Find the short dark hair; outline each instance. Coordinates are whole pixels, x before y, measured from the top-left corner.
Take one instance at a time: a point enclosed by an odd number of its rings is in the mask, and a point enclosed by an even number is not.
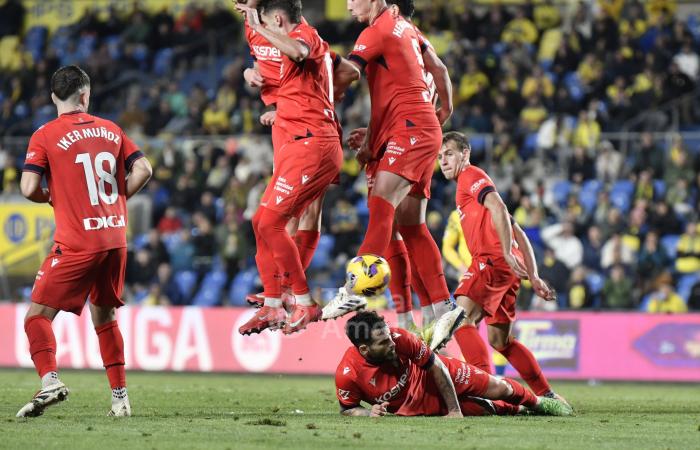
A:
[[[51,81],[51,90],[60,100],[65,101],[85,87],[90,87],[90,78],[81,68],[75,65],[70,65],[59,68],[52,76]]]
[[[467,150],[471,150],[471,146],[468,139],[465,134],[455,131],[450,131],[443,135],[442,143],[444,146],[447,142],[452,141],[456,143],[460,148],[461,151]]]
[[[415,7],[414,0],[387,0],[388,5],[394,4],[398,6],[401,15],[406,18],[411,19],[415,12]]]
[[[286,14],[291,22],[300,24],[302,15],[302,7],[301,0],[261,0],[258,6],[258,11],[263,13],[274,10],[281,10]]]
[[[360,311],[346,323],[346,334],[352,343],[357,347],[363,344],[368,345],[372,343],[372,331],[386,327],[386,323],[383,317],[372,311]]]

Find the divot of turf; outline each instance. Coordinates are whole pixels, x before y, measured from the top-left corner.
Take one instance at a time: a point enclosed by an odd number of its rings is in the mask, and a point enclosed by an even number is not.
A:
[[[272,426],[283,427],[287,425],[286,421],[273,419],[269,418],[260,419],[246,422],[246,425],[263,426]]]

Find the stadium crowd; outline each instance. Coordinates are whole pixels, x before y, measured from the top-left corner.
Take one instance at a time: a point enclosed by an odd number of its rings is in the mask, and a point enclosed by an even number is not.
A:
[[[472,162],[488,165],[515,220],[527,231],[539,258],[541,275],[560,293],[557,304],[545,303],[523,288],[519,300],[522,309],[642,309],[653,312],[679,312],[700,308],[700,142],[686,142],[680,135],[667,145],[652,133],[670,131],[671,123],[662,108],[634,123],[642,138],[621,152],[621,141],[601,139],[602,133],[619,131],[641,112],[676,101],[683,129],[692,130],[700,121],[694,91],[700,72],[700,28],[695,17],[680,18],[673,1],[636,1],[602,0],[556,5],[544,1],[533,6],[461,8],[450,2],[437,2],[416,12],[415,22],[424,30],[449,69],[455,89],[455,113],[446,128],[466,131],[472,137]],[[252,63],[242,36],[242,24],[230,8],[205,9],[192,5],[176,17],[165,11],[152,15],[136,7],[126,16],[111,10],[106,17],[88,11],[79,22],[50,33],[44,28],[21,29],[24,12],[20,2],[9,0],[0,7],[0,18],[11,26],[0,26],[0,133],[4,136],[27,136],[55,115],[48,91],[48,77],[56,68],[71,63],[81,64],[92,77],[95,94],[92,112],[115,121],[142,146],[154,165],[154,176],[144,192],[152,202],[152,230],[133,236],[126,278],[130,300],[147,304],[243,304],[245,294],[257,288],[251,219],[272,167],[268,131],[257,120],[265,108],[242,78],[243,69]],[[341,285],[346,262],[362,239],[367,221],[366,182],[352,151],[346,150],[339,186],[328,191],[324,207],[324,234],[311,267],[310,280],[320,289]],[[436,170],[427,222],[445,257],[445,271],[453,286],[468,265],[469,257],[453,221],[454,190]],[[350,91],[338,107],[346,133],[364,123],[370,112],[365,84]],[[15,192],[24,149],[0,147],[0,188],[6,195]],[[319,33],[343,54],[359,32],[355,23],[318,22]],[[494,137],[490,146],[483,136]]]

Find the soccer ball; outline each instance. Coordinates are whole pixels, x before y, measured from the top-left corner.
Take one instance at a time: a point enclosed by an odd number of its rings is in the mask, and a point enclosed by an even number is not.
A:
[[[348,264],[346,270],[346,287],[355,294],[371,297],[381,294],[384,292],[389,283],[391,275],[389,266],[387,262],[384,258],[373,255],[364,255],[353,258]]]

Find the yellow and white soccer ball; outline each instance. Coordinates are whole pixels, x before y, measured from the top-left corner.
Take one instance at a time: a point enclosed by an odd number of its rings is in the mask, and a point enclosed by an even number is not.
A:
[[[346,270],[346,288],[355,294],[370,297],[376,296],[382,294],[388,285],[390,280],[391,274],[388,262],[384,258],[374,255],[364,255],[353,258],[348,264]]]

